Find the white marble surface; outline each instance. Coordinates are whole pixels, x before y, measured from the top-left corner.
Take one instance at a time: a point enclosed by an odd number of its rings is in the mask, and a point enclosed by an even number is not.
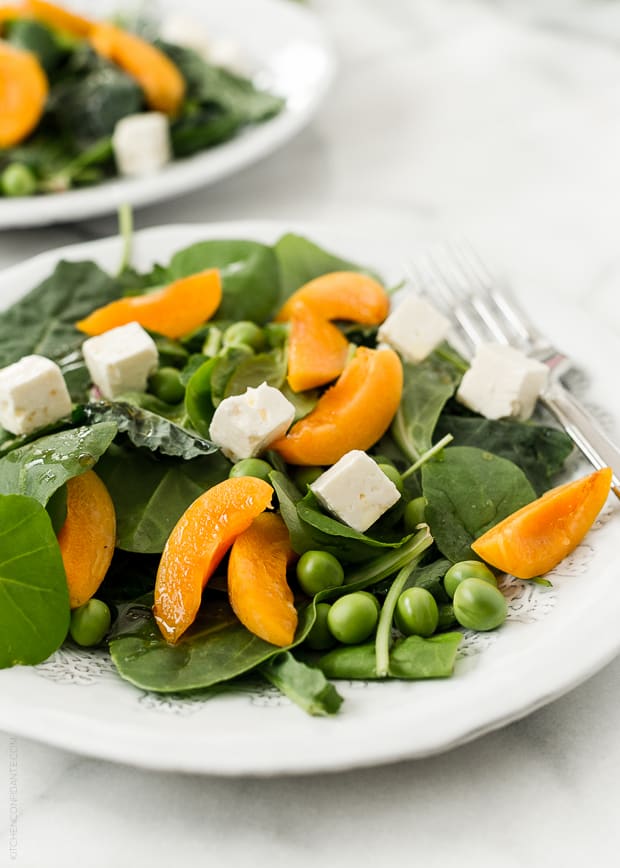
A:
[[[341,57],[340,75],[317,120],[284,151],[216,186],[137,214],[137,225],[256,217],[326,220],[366,231],[374,226],[411,225],[412,239],[421,224],[465,232],[534,301],[539,292],[567,299],[601,317],[620,336],[620,195],[620,0],[470,2],[466,0],[314,0]],[[440,757],[378,769],[304,779],[226,781],[150,773],[82,758],[24,740],[0,735],[0,780],[7,779],[0,801],[0,865],[55,868],[64,864],[134,866],[153,862],[238,865],[367,865],[400,861],[428,866],[564,866],[617,864],[620,748],[620,659],[582,686],[526,719]],[[112,233],[115,222],[108,219],[78,225],[0,235],[0,267],[61,244]],[[17,860],[8,852],[12,771],[17,775]]]

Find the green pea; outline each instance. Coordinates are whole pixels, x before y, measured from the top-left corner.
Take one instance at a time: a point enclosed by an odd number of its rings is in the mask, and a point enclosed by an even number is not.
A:
[[[320,550],[311,550],[304,553],[297,563],[296,572],[300,587],[308,596],[313,596],[323,590],[341,586],[344,581],[344,571],[342,566],[335,556],[328,552]]]
[[[316,605],[316,619],[306,638],[305,643],[310,649],[319,651],[330,649],[336,644],[335,640],[328,628],[328,614],[331,608],[329,603],[323,602]]]
[[[451,603],[438,604],[438,622],[436,630],[441,631],[446,630],[454,626],[457,622],[454,615],[454,609]]]
[[[254,458],[249,458],[241,460],[234,464],[229,473],[229,478],[248,476],[257,478],[269,482],[269,474],[273,471],[273,467],[265,460]]]
[[[304,467],[300,467],[294,471],[293,476],[294,482],[300,490],[305,492],[306,488],[318,479],[324,472],[323,467],[309,466]]]
[[[385,463],[381,463],[377,465],[382,471],[395,485],[401,495],[402,495],[404,488],[402,478],[400,473],[393,465]]]
[[[505,621],[507,614],[507,601],[499,589],[486,581],[478,578],[466,578],[457,586],[453,601],[455,617],[461,626],[478,631],[488,631],[497,628]]]
[[[378,600],[371,592],[365,591],[359,591],[355,593],[357,593],[367,597],[371,601],[375,607],[378,615],[381,610],[381,606]]]
[[[413,533],[418,525],[424,523],[425,519],[425,510],[427,505],[427,501],[425,497],[421,496],[412,500],[406,505],[403,518],[405,529],[407,533]]]
[[[397,601],[395,613],[395,622],[400,632],[407,636],[417,635],[426,638],[434,634],[437,628],[439,617],[437,603],[429,591],[420,587],[412,587],[402,592]]]
[[[31,195],[36,192],[37,184],[37,180],[32,170],[26,164],[16,162],[10,164],[5,168],[0,177],[0,188],[6,197],[18,197]]]
[[[490,584],[497,587],[497,581],[494,575],[491,571],[484,563],[474,560],[468,560],[455,563],[447,571],[444,578],[444,587],[448,595],[453,599],[457,586],[464,580],[470,578],[477,578]]]
[[[339,642],[349,645],[358,644],[365,641],[375,630],[378,619],[378,609],[367,593],[355,592],[341,597],[333,603],[328,614],[327,621],[331,633]]]
[[[98,645],[103,639],[110,628],[111,620],[110,608],[102,601],[92,597],[88,602],[71,613],[70,630],[70,635],[78,645],[86,647]]]
[[[223,339],[226,346],[236,346],[240,344],[245,346],[249,346],[254,350],[261,350],[265,344],[265,337],[262,329],[254,323],[250,321],[239,321],[228,327],[224,333]]]
[[[264,333],[267,344],[272,349],[283,346],[286,342],[289,335],[290,327],[288,323],[268,323],[264,328]]]
[[[183,400],[185,393],[185,387],[181,381],[179,371],[172,367],[161,367],[150,376],[149,381],[149,387],[151,392],[162,401],[171,405],[176,404]]]

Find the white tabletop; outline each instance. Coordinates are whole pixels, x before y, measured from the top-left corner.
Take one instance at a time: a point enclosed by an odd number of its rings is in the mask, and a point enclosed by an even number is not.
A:
[[[323,220],[364,230],[392,225],[434,225],[466,233],[523,292],[565,298],[600,317],[620,337],[620,248],[620,2],[596,0],[478,2],[446,0],[314,0],[341,57],[337,83],[314,123],[283,151],[213,187],[136,214],[136,225],[248,218]],[[402,864],[481,866],[613,865],[617,861],[620,751],[619,659],[581,687],[523,720],[434,759],[328,776],[263,780],[226,780],[151,773],[84,758],[0,733],[0,752],[9,783],[0,800],[0,864],[30,868],[81,865],[209,864],[290,866]],[[4,233],[0,238],[0,267],[61,244],[113,233],[114,220],[104,219],[78,225]]]

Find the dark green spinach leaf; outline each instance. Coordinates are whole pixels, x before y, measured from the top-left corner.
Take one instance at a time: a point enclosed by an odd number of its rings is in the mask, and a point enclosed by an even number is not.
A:
[[[379,536],[376,523],[373,527],[376,535],[371,536],[358,532],[323,512],[312,492],[308,492],[297,504],[297,513],[304,529],[312,541],[312,547],[329,551],[345,563],[362,561],[374,555],[380,549],[400,547],[409,537],[398,536],[391,532],[382,533]]]
[[[185,409],[190,422],[197,432],[204,437],[208,437],[210,425],[215,411],[212,395],[212,375],[219,362],[219,358],[215,357],[202,362],[191,375],[186,385],[185,402]]]
[[[444,450],[441,459],[428,462],[422,469],[422,488],[427,501],[425,516],[440,552],[451,562],[476,558],[470,547],[476,538],[513,512],[535,499],[536,494],[524,473],[511,461],[473,447],[449,447]]]
[[[117,426],[118,432],[126,434],[133,445],[171,456],[183,458],[188,460],[216,452],[218,447],[209,441],[201,438],[157,414],[122,402],[99,402],[84,406],[83,413],[89,423],[112,422]]]
[[[410,461],[414,462],[431,447],[435,428],[444,406],[454,393],[463,373],[435,352],[418,364],[403,363],[404,378],[402,399],[391,427],[391,433],[399,447]]]
[[[437,439],[449,433],[454,437],[452,446],[472,446],[477,447],[514,462],[523,470],[539,496],[550,487],[554,478],[561,470],[565,461],[574,449],[572,440],[562,431],[541,425],[513,420],[489,420],[477,416],[473,417],[448,415],[444,414],[439,420],[436,431]]]
[[[203,457],[185,460],[156,455],[146,450],[112,446],[98,464],[97,471],[108,489],[114,503],[117,521],[117,546],[130,552],[147,553],[161,553],[171,531],[183,513],[196,498],[209,488],[228,477],[230,463],[217,451]]]
[[[242,358],[233,371],[232,375],[228,378],[224,391],[224,397],[243,394],[250,387],[256,388],[264,382],[273,387],[279,389],[284,385],[287,372],[287,359],[286,352],[281,348],[276,348],[270,351],[259,353]]]
[[[10,364],[29,354],[40,354],[59,361],[80,347],[85,336],[74,328],[74,323],[89,314],[95,308],[111,301],[118,297],[117,285],[113,279],[99,268],[94,262],[73,262],[61,261],[56,267],[52,275],[7,310],[0,312],[0,368]]]
[[[7,668],[17,664],[32,665],[42,662],[62,644],[68,631],[70,615],[68,588],[60,550],[49,516],[41,504],[32,498],[18,495],[0,495],[0,668]]]
[[[112,422],[103,422],[89,427],[83,427],[63,431],[43,437],[11,452],[0,460],[0,494],[23,494],[34,498],[45,506],[52,495],[70,479],[92,469],[110,445],[117,432],[116,424]]]
[[[241,624],[224,598],[211,596],[201,610],[195,623],[176,645],[169,645],[162,637],[148,606],[133,604],[120,608],[120,614],[110,645],[112,659],[122,677],[141,688],[165,693],[200,689],[230,680],[255,668],[281,652],[281,649],[253,635]]]
[[[325,250],[306,238],[292,233],[288,233],[282,236],[274,246],[275,254],[279,271],[281,290],[281,302],[285,301],[295,290],[311,280],[324,274],[335,271],[358,271],[373,275],[370,270],[344,259]]]
[[[297,660],[290,652],[284,652],[272,658],[260,666],[259,670],[264,677],[305,711],[314,716],[323,716],[337,713],[343,701],[340,695],[335,688],[325,677],[322,671]]]
[[[279,277],[277,263],[273,248],[253,241],[235,240],[199,242],[175,254],[170,263],[168,271],[171,280],[187,276],[208,268],[220,268],[223,290],[223,298],[217,313],[218,318],[239,320],[246,319],[261,323],[270,318],[279,302]]]

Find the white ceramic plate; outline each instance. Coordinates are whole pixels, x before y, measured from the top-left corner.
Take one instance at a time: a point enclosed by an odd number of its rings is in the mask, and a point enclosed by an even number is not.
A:
[[[453,679],[426,682],[346,683],[340,686],[346,700],[340,714],[328,719],[312,719],[270,689],[255,694],[225,695],[206,701],[164,697],[140,691],[118,678],[104,653],[61,651],[41,666],[0,671],[0,728],[85,754],[151,768],[226,775],[269,775],[342,769],[429,755],[463,742],[524,715],[565,692],[598,670],[620,650],[620,594],[618,544],[620,513],[617,502],[609,503],[584,543],[551,576],[553,589],[515,581],[505,589],[510,600],[509,619],[499,632],[467,636]],[[402,275],[401,265],[410,247],[410,239],[390,234],[388,240],[374,237],[354,239],[316,227],[250,223],[176,226],[147,230],[137,234],[134,261],[140,269],[165,260],[176,250],[203,238],[250,238],[270,242],[293,228],[347,257],[376,267],[392,282]],[[593,376],[587,398],[607,408],[610,427],[620,414],[616,374],[603,360],[618,358],[618,341],[586,321],[586,315],[537,300],[537,320],[550,336],[574,353],[578,364]],[[48,275],[58,259],[94,259],[108,269],[116,269],[121,243],[115,238],[72,246],[43,255],[0,274],[0,298],[6,306]],[[586,465],[574,469],[586,473]]]
[[[0,198],[0,228],[43,225],[80,220],[112,212],[125,202],[138,207],[183,194],[224,178],[269,154],[287,142],[308,123],[328,90],[334,71],[333,55],[316,16],[304,7],[286,0],[174,0],[174,11],[202,21],[216,37],[233,39],[257,73],[257,83],[286,98],[286,105],[283,111],[271,120],[248,128],[231,140],[188,158],[175,161],[155,175],[141,178],[110,180],[96,186],[43,196],[11,199]],[[97,18],[103,18],[123,7],[123,0],[98,0],[96,12]],[[82,0],[63,0],[63,4],[93,16],[92,3]]]

